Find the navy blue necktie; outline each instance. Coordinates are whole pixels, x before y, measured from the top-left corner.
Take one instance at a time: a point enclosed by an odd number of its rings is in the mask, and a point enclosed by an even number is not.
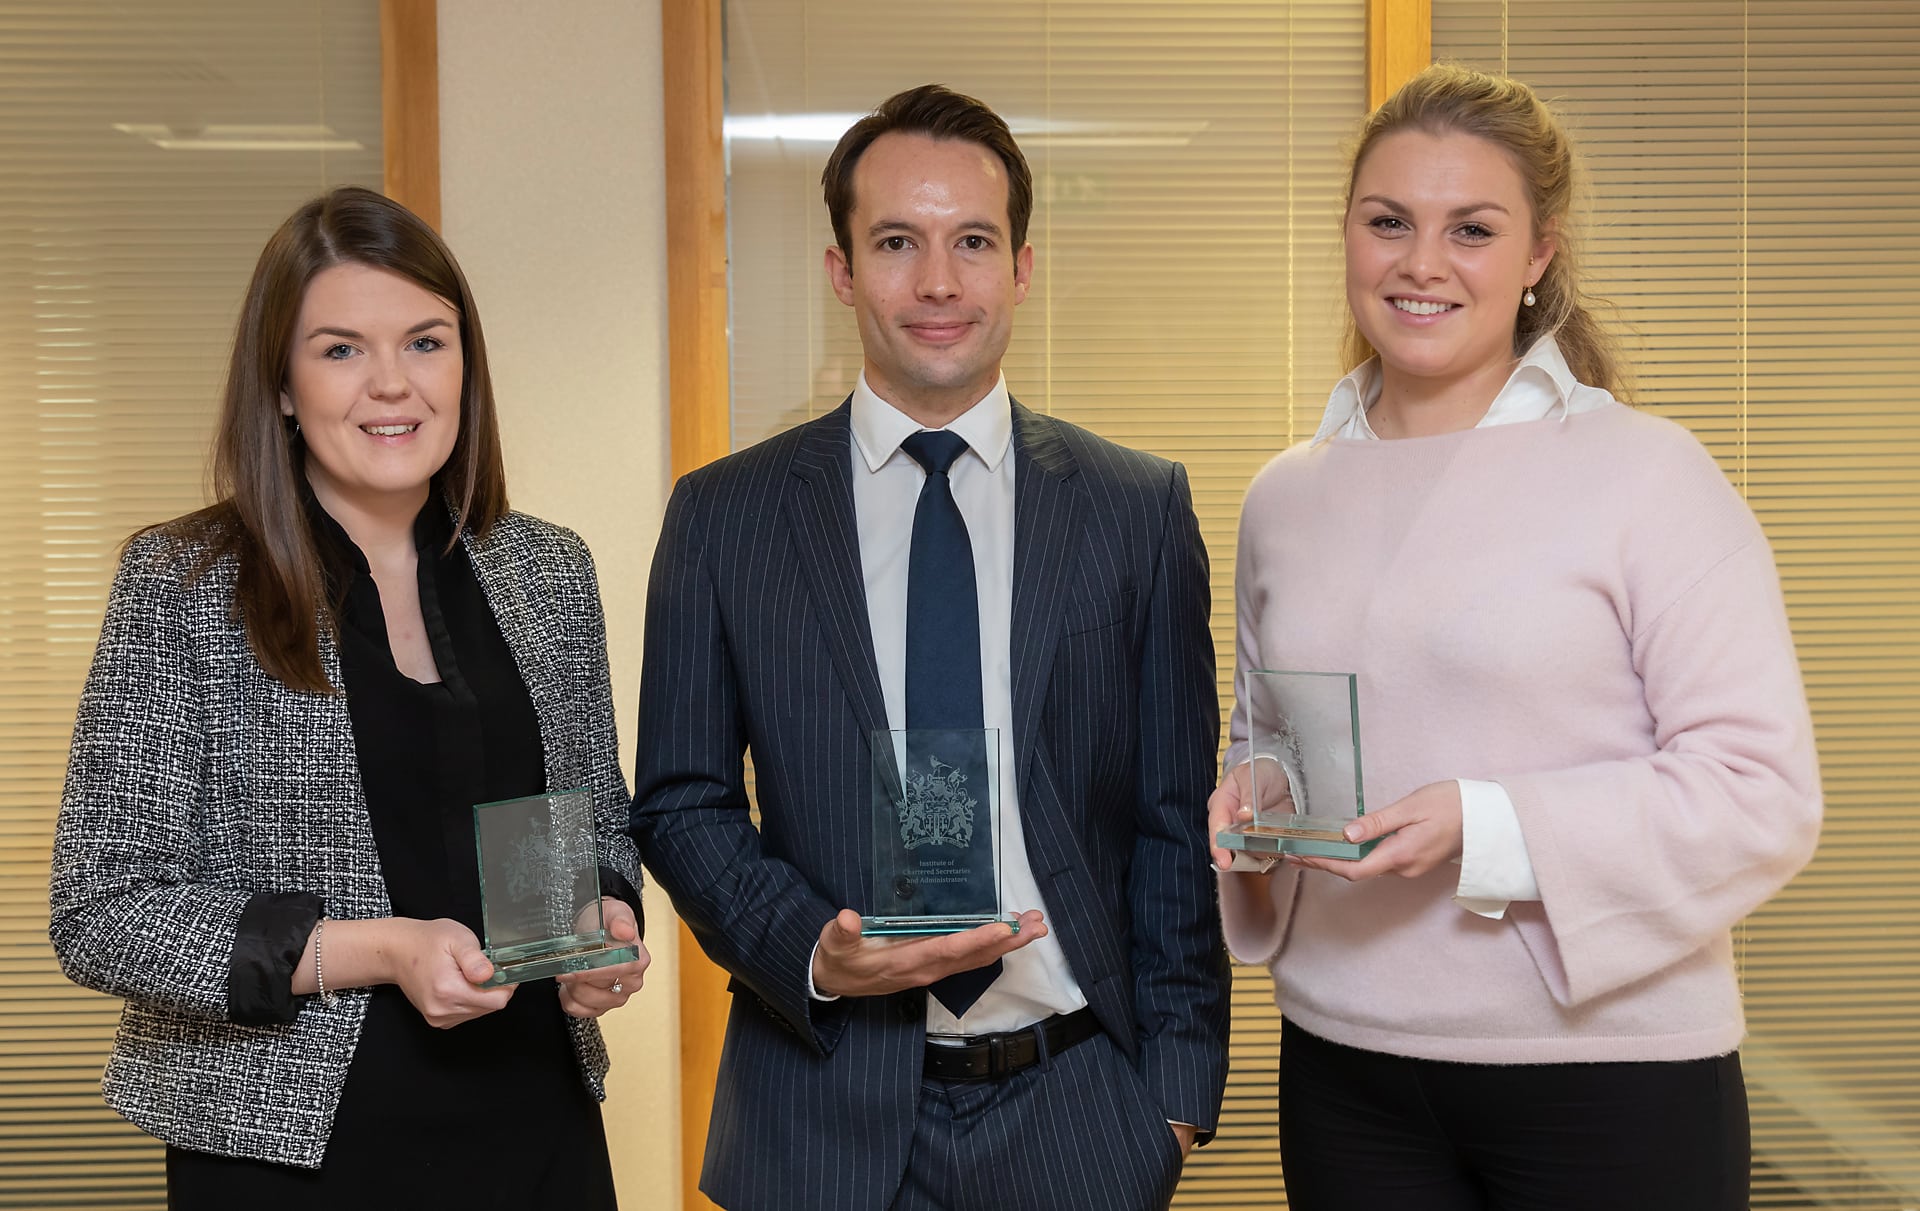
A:
[[[964,438],[947,431],[923,431],[906,438],[902,447],[928,472],[915,509],[909,560],[906,638],[906,724],[909,729],[982,729],[984,721],[977,580],[969,534],[951,490],[948,471],[967,446]],[[945,761],[966,771],[979,800],[970,849],[985,875],[985,855],[991,855],[993,822],[984,747],[976,744],[972,753],[946,755]],[[929,989],[956,1018],[963,1015],[1000,973],[1002,964],[997,960],[984,967],[951,975],[935,982]]]

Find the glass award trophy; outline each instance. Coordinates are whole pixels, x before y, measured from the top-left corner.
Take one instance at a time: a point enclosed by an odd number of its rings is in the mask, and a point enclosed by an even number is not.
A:
[[[628,962],[638,957],[636,944],[613,939],[604,928],[591,794],[583,788],[482,804],[473,809],[482,905],[483,948],[496,970],[482,986],[493,987]]]
[[[1287,854],[1345,859],[1363,858],[1378,842],[1351,843],[1344,838],[1344,825],[1364,813],[1357,682],[1355,674],[1252,670],[1244,673],[1243,688],[1249,733],[1249,785],[1254,818],[1221,832],[1216,840],[1220,847],[1267,859]]]
[[[1002,911],[999,854],[999,732],[996,728],[878,730],[871,733],[873,848],[870,911],[862,917],[863,934],[884,935],[953,933],[998,921],[1017,926],[1017,918]]]

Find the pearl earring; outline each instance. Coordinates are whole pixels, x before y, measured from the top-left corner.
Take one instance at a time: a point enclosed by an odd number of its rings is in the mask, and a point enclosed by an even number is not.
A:
[[[1536,303],[1536,294],[1530,286],[1523,296],[1523,302],[1526,307],[1533,307]]]

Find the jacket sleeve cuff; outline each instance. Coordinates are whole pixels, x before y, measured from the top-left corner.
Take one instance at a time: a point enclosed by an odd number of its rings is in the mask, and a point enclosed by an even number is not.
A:
[[[227,990],[228,1014],[233,1022],[249,1025],[267,1025],[294,1021],[300,1007],[291,990],[292,977],[323,909],[320,897],[311,893],[256,893],[245,904],[238,919]]]

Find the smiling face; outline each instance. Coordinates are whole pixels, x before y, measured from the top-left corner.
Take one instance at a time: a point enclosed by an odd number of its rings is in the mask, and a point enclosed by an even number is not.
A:
[[[1382,136],[1371,146],[1355,174],[1345,232],[1347,299],[1358,329],[1381,357],[1383,378],[1382,405],[1405,399],[1445,400],[1469,426],[1483,414],[1511,370],[1516,319],[1524,291],[1543,274],[1554,250],[1550,238],[1537,234],[1526,186],[1509,155],[1496,144],[1474,135],[1408,129]]]
[[[416,509],[425,500],[431,478],[446,462],[458,438],[464,374],[459,319],[452,305],[408,279],[383,269],[352,263],[332,266],[314,275],[306,289],[293,335],[280,411],[298,421],[307,451],[305,471],[317,497],[331,514]]]
[[[869,387],[882,398],[928,427],[942,426],[983,398],[996,382],[1011,333],[1013,308],[1025,299],[1032,272],[1032,246],[1010,248],[1007,176],[999,157],[978,143],[894,132],[877,137],[855,164],[848,228],[852,257],[836,246],[826,250],[826,266],[837,297],[856,311]]]

